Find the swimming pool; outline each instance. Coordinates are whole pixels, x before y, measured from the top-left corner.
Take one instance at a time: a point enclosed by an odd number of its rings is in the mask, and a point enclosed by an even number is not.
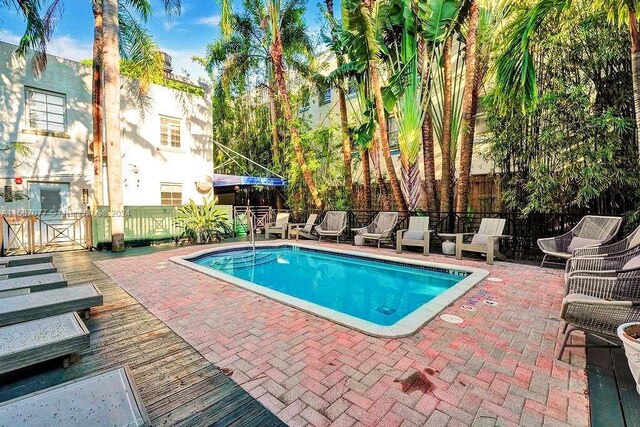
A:
[[[295,243],[272,243],[257,245],[255,256],[247,244],[233,245],[218,249],[203,251],[184,257],[171,258],[177,263],[248,289],[287,304],[375,336],[394,337],[410,335],[485,276],[486,270],[463,268],[395,257],[382,256],[345,250],[326,249]]]

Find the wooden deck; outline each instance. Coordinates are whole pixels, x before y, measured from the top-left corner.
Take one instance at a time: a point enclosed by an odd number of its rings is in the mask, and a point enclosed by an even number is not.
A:
[[[591,423],[592,427],[607,426],[635,427],[640,426],[640,395],[636,390],[636,386],[628,366],[626,357],[622,348],[587,348],[587,354]],[[603,342],[590,338],[589,343],[599,344]]]
[[[67,369],[62,368],[59,360],[45,363],[0,376],[0,402],[127,362],[131,370],[153,425],[190,425],[277,426],[284,425],[281,421],[141,305],[94,265],[93,261],[120,256],[131,256],[161,249],[149,247],[129,250],[123,255],[114,255],[108,252],[94,252],[82,251],[54,254],[54,265],[65,274],[70,284],[95,283],[104,295],[104,306],[94,309],[87,325],[91,333],[91,347],[88,351],[73,356],[71,366]]]

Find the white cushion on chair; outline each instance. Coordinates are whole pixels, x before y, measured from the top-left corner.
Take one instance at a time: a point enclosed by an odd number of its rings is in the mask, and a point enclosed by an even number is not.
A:
[[[600,240],[583,238],[575,236],[571,241],[567,249],[567,253],[573,253],[574,250],[585,247],[602,243]]]
[[[640,255],[632,258],[624,265],[622,269],[624,270],[631,269],[635,269],[640,268]]]
[[[421,231],[408,231],[403,234],[403,239],[410,240],[423,240],[424,238],[425,232]]]

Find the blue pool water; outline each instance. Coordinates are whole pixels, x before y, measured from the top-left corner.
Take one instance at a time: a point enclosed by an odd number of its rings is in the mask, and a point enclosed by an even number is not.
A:
[[[209,254],[194,260],[194,263],[213,269],[273,290],[383,326],[390,326],[465,278],[465,273],[451,274],[445,271],[434,271],[414,266],[340,255],[294,247],[257,248],[255,256],[248,250]]]

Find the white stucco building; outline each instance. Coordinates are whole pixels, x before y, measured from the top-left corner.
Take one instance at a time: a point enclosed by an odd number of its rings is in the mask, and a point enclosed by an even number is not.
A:
[[[20,59],[13,54],[16,46],[0,41],[0,150],[0,186],[11,186],[14,193],[18,191],[28,195],[27,199],[0,204],[4,209],[21,208],[55,210],[70,212],[84,211],[92,196],[94,177],[93,171],[91,99],[91,68],[74,61],[54,56],[48,56],[48,66],[39,78],[35,76],[30,64],[30,58]],[[153,84],[143,100],[133,94],[131,80],[123,78],[121,96],[123,195],[126,206],[175,205],[186,203],[190,198],[198,202],[210,194],[198,190],[197,183],[212,172],[211,108],[208,96],[200,96]],[[16,143],[24,146],[27,152],[10,148]]]

